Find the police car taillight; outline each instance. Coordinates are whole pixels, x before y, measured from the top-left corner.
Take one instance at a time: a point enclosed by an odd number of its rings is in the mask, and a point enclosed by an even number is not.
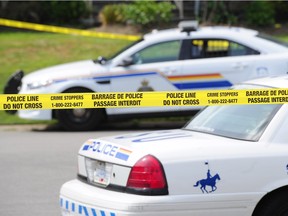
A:
[[[168,194],[168,188],[164,171],[162,164],[160,163],[158,159],[151,155],[146,155],[146,156],[142,158],[132,167],[128,180],[127,185],[127,189],[137,191],[141,194],[148,195],[164,195]]]

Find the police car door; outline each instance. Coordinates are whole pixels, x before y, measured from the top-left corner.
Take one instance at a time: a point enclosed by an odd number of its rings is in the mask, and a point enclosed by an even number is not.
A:
[[[181,71],[182,67],[182,63],[179,59],[182,42],[179,40],[160,42],[149,46],[135,52],[127,58],[123,60],[123,64],[111,69],[111,72],[118,74],[117,78],[111,80],[111,92],[134,92],[157,91],[174,91],[178,89],[170,80],[170,76],[177,76]],[[156,107],[134,108],[119,108],[106,110],[110,114],[126,114],[167,112],[178,111],[180,108],[177,106],[173,107]]]
[[[201,39],[185,40],[184,42],[186,49],[186,59],[183,63],[183,69],[181,74],[182,80],[181,84],[178,85],[181,90],[194,90],[217,89],[226,89],[235,84],[246,80],[254,65],[253,60],[254,59],[248,56],[260,54],[260,53],[238,43],[223,39],[207,38],[209,39]],[[191,109],[191,107],[182,107],[182,109]]]

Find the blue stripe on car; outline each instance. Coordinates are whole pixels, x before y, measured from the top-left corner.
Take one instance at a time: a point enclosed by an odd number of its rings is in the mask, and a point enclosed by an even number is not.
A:
[[[181,90],[188,89],[197,89],[206,88],[223,87],[229,87],[233,85],[228,81],[222,80],[224,81],[219,81],[203,82],[199,82],[181,83],[174,83],[174,86]]]
[[[220,81],[216,81],[196,82],[180,82],[174,83],[176,82],[171,82],[172,86],[173,85],[180,90],[199,89],[205,88],[224,87],[229,87],[233,84],[226,80],[222,80]],[[96,80],[115,79],[131,77],[146,76],[153,75],[157,75],[160,73],[154,72],[146,72],[144,73],[137,73],[129,74],[115,75],[105,76],[89,77],[85,78],[85,77],[79,79],[88,80]],[[71,79],[62,79],[60,80],[56,80],[53,82],[58,83],[70,80]],[[78,79],[80,78],[76,78],[74,79]]]
[[[76,203],[62,198],[60,198],[60,204],[61,208],[65,209],[66,210],[74,213],[78,213],[79,215],[92,216],[115,216],[117,215],[113,212],[109,212],[99,209],[92,208],[82,205]]]

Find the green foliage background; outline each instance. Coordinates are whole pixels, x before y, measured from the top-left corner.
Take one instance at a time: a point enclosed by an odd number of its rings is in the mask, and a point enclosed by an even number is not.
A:
[[[177,9],[174,5],[169,2],[158,2],[152,1],[148,2],[142,1],[135,1],[129,4],[111,4],[107,5],[102,9],[100,14],[101,20],[105,25],[114,24],[118,23],[119,24],[128,24],[137,26],[145,29],[145,28],[154,26],[158,26],[168,22],[172,19],[173,15],[172,13],[173,9]]]

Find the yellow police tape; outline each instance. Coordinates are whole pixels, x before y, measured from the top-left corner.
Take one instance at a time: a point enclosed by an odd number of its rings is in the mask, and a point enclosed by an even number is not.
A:
[[[136,107],[149,107],[172,106],[195,106],[218,105],[229,105],[252,104],[279,104],[288,103],[288,89],[255,89],[251,90],[216,90],[194,91],[153,92],[125,92],[87,93],[74,93],[52,94],[24,94],[0,95],[0,110],[14,110],[37,109],[61,109],[84,108],[113,108]]]
[[[0,18],[0,25],[10,27],[40,31],[56,33],[68,34],[84,36],[95,37],[101,38],[116,39],[120,39],[133,41],[137,40],[141,37],[140,36],[132,35],[116,34],[99,32],[90,31],[71,28],[60,27],[47,25],[38,24],[25,22],[6,19]]]

